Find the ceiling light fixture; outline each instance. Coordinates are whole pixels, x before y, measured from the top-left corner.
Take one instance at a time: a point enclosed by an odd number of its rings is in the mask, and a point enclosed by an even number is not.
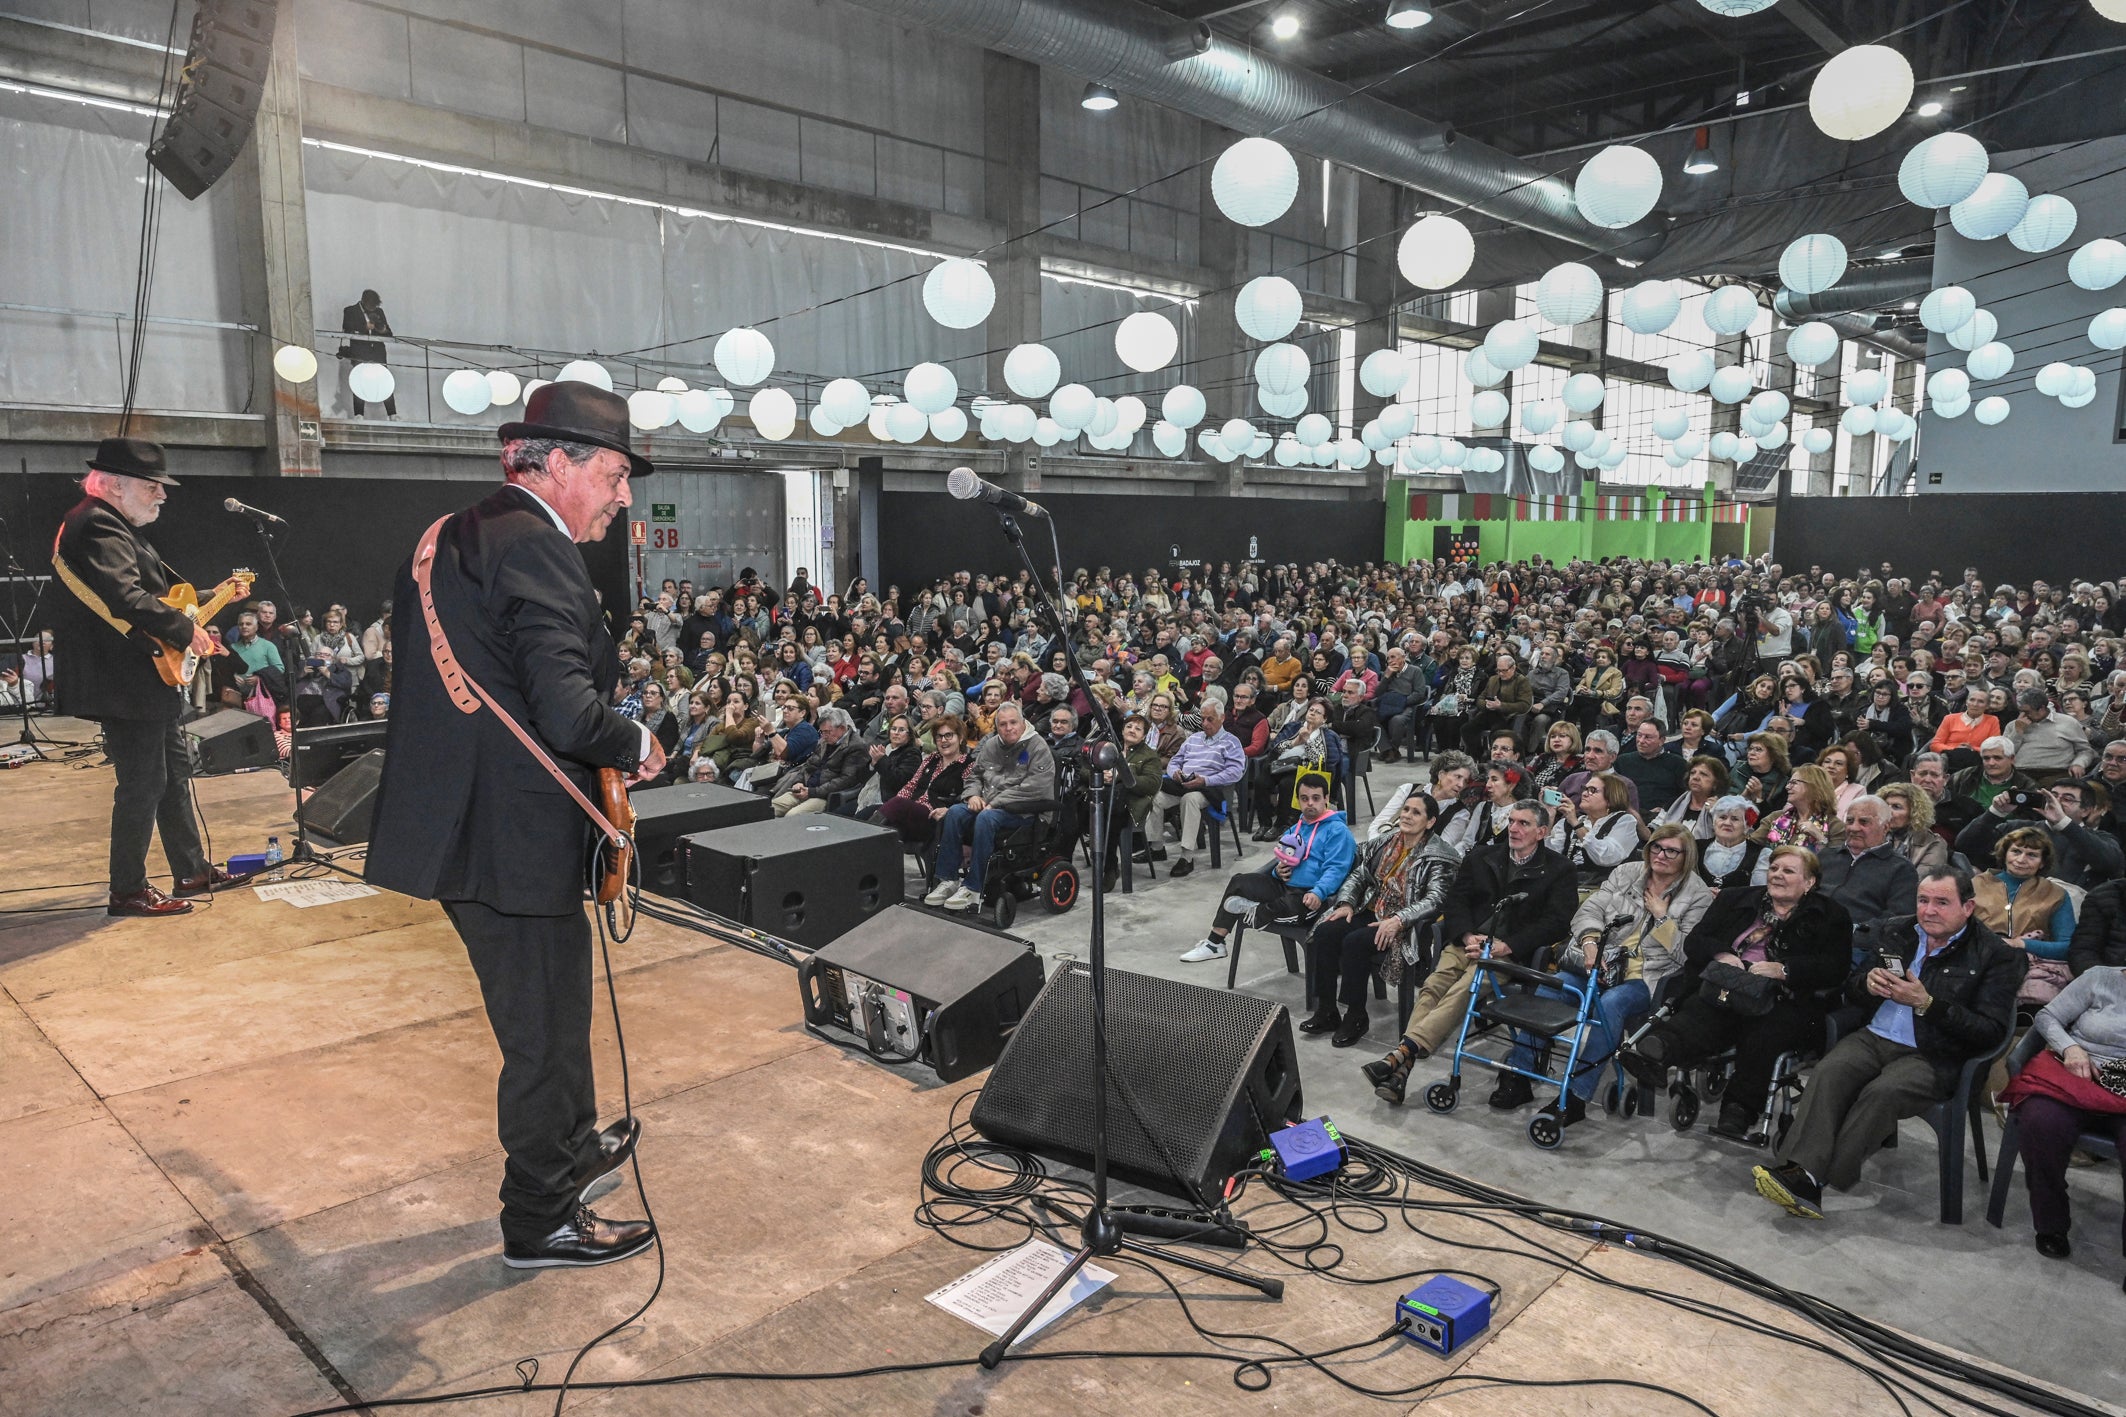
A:
[[[1701,126],[1695,130],[1691,146],[1686,152],[1681,169],[1686,174],[1696,176],[1708,174],[1719,170],[1719,164],[1711,152],[1711,131],[1709,127]]]
[[[1431,8],[1418,0],[1391,0],[1384,23],[1390,28],[1405,31],[1418,29],[1430,23],[1434,18]]]
[[[1271,27],[1273,35],[1280,40],[1289,40],[1299,33],[1301,26],[1300,20],[1296,14],[1288,11],[1280,14],[1273,21]]]
[[[1091,111],[1102,112],[1112,110],[1119,106],[1119,97],[1115,90],[1103,83],[1095,81],[1087,83],[1081,98],[1081,107]]]
[[[1888,248],[1881,253],[1880,259],[1889,260],[1902,259],[1904,253],[1902,248]]]
[[[1921,104],[1916,111],[1919,117],[1928,118],[1939,116],[1944,110],[1944,104],[1936,100],[1930,100]]]

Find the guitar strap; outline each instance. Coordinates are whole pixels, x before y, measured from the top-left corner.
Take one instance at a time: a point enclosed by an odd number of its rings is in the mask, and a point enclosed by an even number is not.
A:
[[[483,704],[490,709],[577,803],[609,841],[618,847],[623,834],[558,766],[541,744],[480,686],[459,664],[437,615],[432,593],[432,570],[439,533],[450,517],[441,517],[420,537],[413,559],[413,577],[417,586],[432,657],[452,703],[464,714],[477,713]]]

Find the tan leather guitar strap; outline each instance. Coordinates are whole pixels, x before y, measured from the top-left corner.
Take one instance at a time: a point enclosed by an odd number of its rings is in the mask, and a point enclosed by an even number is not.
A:
[[[413,576],[417,585],[431,653],[443,683],[454,705],[465,714],[477,713],[482,704],[492,711],[579,805],[611,843],[620,845],[623,834],[556,764],[543,746],[462,669],[456,658],[436,612],[432,592],[432,569],[439,532],[450,517],[444,516],[431,525],[420,537],[413,560]]]

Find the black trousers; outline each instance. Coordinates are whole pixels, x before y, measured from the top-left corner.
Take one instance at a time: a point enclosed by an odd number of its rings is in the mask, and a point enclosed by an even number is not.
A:
[[[1301,893],[1291,890],[1282,879],[1266,868],[1233,874],[1229,879],[1213,921],[1212,931],[1221,939],[1225,938],[1241,918],[1224,905],[1225,898],[1236,897],[1253,902],[1272,903],[1295,910],[1304,908]]]
[[[146,856],[154,830],[160,828],[165,858],[176,881],[198,876],[208,869],[188,789],[192,766],[178,721],[105,718],[102,723],[105,750],[116,771],[109,862],[110,891],[118,896],[135,893],[147,886]]]
[[[444,901],[444,906],[466,947],[503,1060],[497,1091],[498,1134],[507,1156],[500,1193],[504,1239],[524,1243],[542,1239],[571,1215],[581,1183],[597,1159],[598,1131],[590,1035],[593,1000],[592,923],[581,910],[559,916],[513,916],[473,901]]]
[[[1722,1097],[1723,1106],[1731,1104],[1754,1112],[1761,1108],[1769,1089],[1775,1062],[1783,1052],[1820,1049],[1824,1035],[1824,1016],[1820,1008],[1782,997],[1768,1014],[1754,1019],[1742,1018],[1695,995],[1683,1000],[1671,1018],[1650,1031],[1649,1037],[1662,1037],[1662,1061],[1673,1066],[1690,1067],[1731,1047],[1735,1050],[1734,1071]]]
[[[1370,910],[1359,910],[1350,920],[1324,921],[1316,925],[1307,943],[1307,957],[1312,995],[1319,1001],[1334,999],[1345,1008],[1363,1008],[1367,1001],[1371,975],[1381,956],[1373,941],[1378,919]]]

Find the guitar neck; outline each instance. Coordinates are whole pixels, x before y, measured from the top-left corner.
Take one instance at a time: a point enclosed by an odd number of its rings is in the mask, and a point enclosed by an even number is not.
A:
[[[210,598],[199,606],[194,617],[197,624],[207,624],[231,602],[249,593],[249,583],[232,580],[223,583]]]

